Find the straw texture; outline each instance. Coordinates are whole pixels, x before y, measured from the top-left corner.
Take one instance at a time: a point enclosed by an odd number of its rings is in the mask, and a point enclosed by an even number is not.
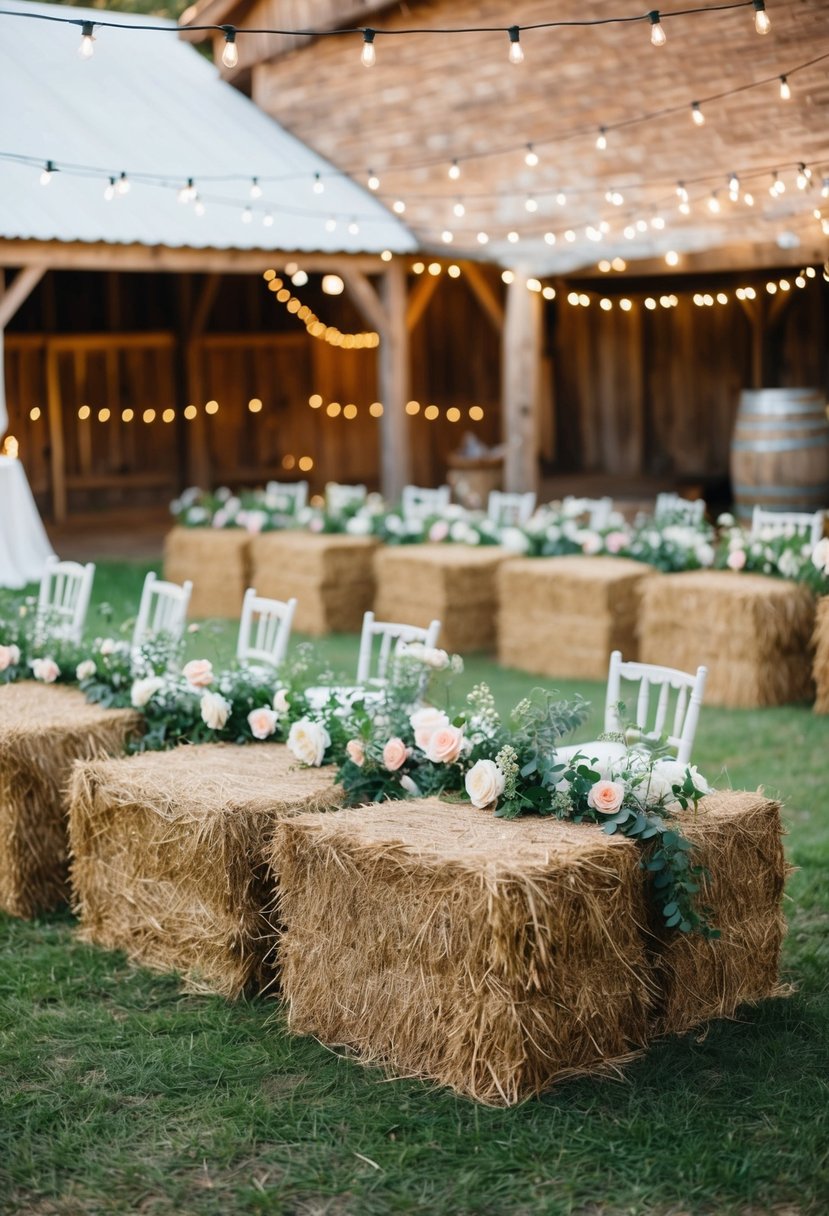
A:
[[[166,535],[164,549],[164,578],[177,584],[192,579],[193,588],[188,615],[195,617],[219,617],[236,618],[240,616],[244,592],[249,584],[249,536],[244,530],[175,527]]]
[[[804,585],[760,575],[718,571],[696,571],[661,576],[644,583],[640,619],[640,658],[646,662],[663,664],[689,671],[704,663],[709,671],[705,695],[706,703],[731,707],[761,707],[812,699],[810,647],[815,615],[815,599]]]
[[[654,1016],[655,1033],[680,1033],[716,1017],[731,1017],[740,1005],[787,993],[779,984],[779,957],[786,926],[781,903],[788,868],[783,853],[779,804],[757,792],[719,792],[703,799],[696,815],[683,815],[682,832],[696,845],[696,858],[710,873],[702,900],[713,909],[713,921],[721,931],[721,939],[709,942],[700,937],[667,932],[660,940],[655,957],[655,973],[661,994]]]
[[[299,631],[318,636],[333,632],[360,632],[364,613],[372,608],[374,593],[373,556],[378,543],[375,538],[333,534],[314,534],[296,531],[285,531],[256,536],[251,543],[252,583],[260,595],[285,600],[296,596],[298,602],[294,624]]]
[[[496,638],[497,571],[509,556],[503,549],[490,546],[478,548],[472,546],[424,544],[379,549],[375,562],[377,593],[375,611],[379,619],[397,621],[425,627],[435,618],[442,622],[440,645],[448,650],[461,653],[495,649]]]
[[[651,991],[644,945],[644,892],[637,848],[631,842],[609,838],[594,826],[536,820],[507,823],[465,804],[450,805],[433,800],[383,804],[331,816],[305,815],[278,824],[271,863],[280,876],[281,972],[292,1030],[355,1049],[362,1061],[383,1064],[390,1073],[432,1079],[486,1104],[510,1105],[529,1098],[565,1077],[608,1070],[625,1062],[646,1039]]]
[[[123,752],[129,737],[141,729],[140,715],[128,710],[108,710],[87,703],[81,693],[71,688],[23,682],[0,687],[0,908],[13,915],[28,918],[57,907],[68,898],[68,842],[64,791],[75,759],[89,760]]]
[[[818,601],[814,639],[815,654],[813,672],[816,689],[816,702],[814,708],[816,713],[829,714],[829,596],[824,596]]]
[[[637,659],[637,622],[641,589],[654,575],[652,568],[633,560],[611,557],[569,556],[513,560],[500,567],[498,582],[498,657],[501,664],[545,676],[603,679],[606,675],[610,651],[618,648],[627,660]]]
[[[330,810],[342,801],[330,769],[301,769],[283,745],[242,746],[207,744],[109,762],[76,765],[69,798],[74,902],[84,939],[109,948],[122,948],[132,960],[160,971],[181,971],[187,992],[215,992],[231,998],[261,983],[274,938],[264,910],[273,901],[273,880],[263,854],[277,820],[304,810]]]

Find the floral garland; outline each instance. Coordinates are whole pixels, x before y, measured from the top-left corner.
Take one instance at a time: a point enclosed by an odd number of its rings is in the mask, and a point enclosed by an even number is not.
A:
[[[755,536],[739,526],[731,514],[722,514],[717,521],[721,529],[716,561],[717,568],[764,574],[804,583],[817,594],[829,594],[829,538],[822,538],[813,547],[809,539],[790,527],[782,534],[775,529],[761,528]]]

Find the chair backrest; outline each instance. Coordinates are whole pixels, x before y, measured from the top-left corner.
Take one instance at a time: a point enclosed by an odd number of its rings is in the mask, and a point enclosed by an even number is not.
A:
[[[570,495],[565,497],[562,501],[562,508],[565,514],[569,516],[587,515],[587,526],[594,531],[600,531],[606,529],[609,525],[609,520],[613,507],[613,499],[609,496],[598,498],[579,497]]]
[[[70,561],[60,561],[53,555],[47,558],[40,584],[37,613],[39,626],[52,637],[79,643],[84,629],[96,567],[94,563],[81,564]]]
[[[766,536],[775,536],[797,534],[809,538],[810,545],[815,546],[823,535],[825,514],[822,509],[812,513],[774,511],[755,506],[752,514],[751,533],[752,537],[764,532]]]
[[[704,518],[706,505],[703,499],[692,500],[686,499],[671,491],[657,494],[654,515],[657,520],[671,518],[680,522],[693,525],[701,523]]]
[[[237,647],[237,658],[240,663],[259,663],[276,668],[284,661],[289,643],[294,615],[297,604],[296,597],[286,601],[258,597],[254,588],[248,588],[244,596]]]
[[[178,642],[183,635],[192,588],[192,583],[189,579],[181,585],[159,580],[153,571],[146,575],[132,641],[133,648],[137,648],[148,638],[162,634]]]
[[[328,511],[335,514],[364,503],[367,497],[367,489],[364,484],[352,485],[333,482],[328,482],[325,490],[326,506]]]
[[[266,486],[267,495],[274,495],[286,501],[289,513],[297,514],[307,506],[309,483],[305,481],[287,482],[269,481]]]
[[[605,714],[605,732],[617,732],[620,728],[617,707],[624,699],[621,688],[622,679],[639,683],[639,690],[636,703],[635,724],[645,737],[651,739],[666,737],[670,746],[676,748],[676,758],[682,763],[689,763],[705,687],[708,669],[701,665],[694,675],[663,666],[634,662],[624,662],[620,651],[613,651],[610,658]],[[677,693],[671,726],[668,726],[669,704],[672,690]],[[652,706],[650,694],[652,688],[658,691],[658,696]]]
[[[421,642],[428,647],[436,647],[442,623],[434,619],[427,628],[389,622],[377,622],[373,612],[369,611],[364,614],[357,671],[357,684],[361,686],[387,680],[389,673],[389,665],[399,650],[401,643]],[[372,672],[375,641],[379,636],[380,642],[373,674]]]
[[[487,515],[490,520],[498,525],[507,526],[519,526],[527,523],[535,510],[536,502],[536,494],[532,491],[524,493],[507,493],[493,489],[488,496]]]
[[[406,485],[402,491],[401,505],[403,517],[407,520],[420,520],[440,512],[449,505],[451,497],[451,488],[447,484],[436,488],[421,487],[413,485]]]

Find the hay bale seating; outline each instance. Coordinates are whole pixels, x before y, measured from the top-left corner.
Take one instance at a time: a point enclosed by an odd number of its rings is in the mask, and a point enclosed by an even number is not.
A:
[[[378,551],[375,561],[377,584],[375,611],[379,619],[397,621],[425,627],[435,618],[441,621],[440,647],[460,653],[493,649],[496,641],[497,570],[510,555],[500,547],[456,545],[424,544],[385,548]]]
[[[519,559],[502,565],[498,575],[498,659],[502,665],[552,677],[606,678],[609,654],[617,648],[627,660],[637,659],[637,620],[641,588],[654,574],[653,568],[636,561],[615,557],[573,555],[560,557]]]
[[[64,794],[74,761],[123,754],[129,737],[141,731],[141,716],[130,710],[110,710],[88,704],[78,689],[25,682],[0,687],[0,908],[14,916],[29,918],[57,907],[68,899],[68,836]]]
[[[510,1105],[531,1097],[565,1076],[604,1071],[624,1061],[647,1037],[650,990],[642,926],[646,913],[636,845],[608,837],[593,826],[538,819],[509,824],[464,804],[451,805],[431,799],[383,804],[331,816],[305,815],[281,823],[275,832],[272,865],[279,874],[279,905],[283,931],[279,952],[280,972],[292,1030],[355,1049],[362,1061],[382,1063],[394,1074],[432,1079],[487,1104]]]
[[[266,912],[273,899],[273,879],[263,855],[277,821],[305,810],[328,810],[340,805],[341,793],[333,783],[332,769],[300,769],[285,746],[208,744],[76,766],[70,792],[70,828],[74,903],[83,939],[105,947],[123,949],[132,960],[160,971],[180,971],[188,992],[214,992],[233,999],[246,988],[261,986],[273,939]]]
[[[660,576],[643,585],[639,630],[641,661],[693,671],[702,663],[708,667],[705,703],[741,709],[770,706],[811,699],[813,690],[809,651],[815,616],[815,598],[809,589],[801,584],[762,575],[720,571],[695,571]]]
[[[814,656],[813,674],[816,687],[816,700],[814,708],[816,713],[829,714],[829,596],[824,596],[818,601],[814,636],[815,658]]]
[[[223,529],[175,527],[166,535],[164,547],[164,579],[179,584],[188,579],[194,584],[188,613],[194,617],[216,617],[239,618],[244,594],[250,580],[249,534],[244,529]]]
[[[256,536],[251,543],[251,580],[260,595],[285,600],[296,596],[298,602],[294,624],[299,631],[318,636],[333,632],[360,632],[365,611],[372,609],[374,597],[373,555],[378,543],[374,538],[335,534],[317,534],[295,531],[285,531]]]

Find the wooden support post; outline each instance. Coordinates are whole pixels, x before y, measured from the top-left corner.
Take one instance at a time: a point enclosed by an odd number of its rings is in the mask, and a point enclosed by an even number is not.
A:
[[[6,326],[40,281],[46,272],[46,267],[29,266],[21,270],[7,287],[3,275],[0,271],[0,439],[4,434],[8,424],[5,390],[4,355],[4,331]]]
[[[541,294],[527,290],[527,275],[516,270],[512,283],[508,286],[502,349],[502,415],[503,435],[506,448],[504,479],[505,489],[510,492],[524,492],[538,488],[538,422],[541,374],[543,301]]]
[[[439,284],[439,276],[424,275],[417,282],[409,297],[407,307],[407,327],[410,332],[414,330],[425,312]]]
[[[183,439],[186,451],[184,469],[189,484],[209,489],[211,478],[210,457],[207,428],[204,412],[204,389],[202,373],[202,354],[199,341],[202,335],[217,295],[221,280],[221,274],[213,273],[206,278],[192,312],[189,328],[179,337],[184,346],[183,357],[184,365],[185,395],[197,408],[196,417],[188,424]]]
[[[499,299],[481,270],[475,263],[469,262],[464,267],[466,281],[484,312],[491,322],[497,333],[501,333],[504,323],[504,309]]]
[[[47,403],[51,451],[50,456],[52,491],[52,510],[53,518],[56,523],[63,523],[67,515],[67,498],[63,422],[58,363],[58,352],[51,345],[47,345]]]
[[[380,424],[381,489],[387,501],[398,501],[403,488],[411,480],[411,455],[408,432],[408,417],[404,409],[409,397],[409,340],[407,324],[407,301],[406,272],[401,260],[395,260],[386,268],[382,290],[385,324],[378,353],[380,398],[384,406],[384,411]]]

